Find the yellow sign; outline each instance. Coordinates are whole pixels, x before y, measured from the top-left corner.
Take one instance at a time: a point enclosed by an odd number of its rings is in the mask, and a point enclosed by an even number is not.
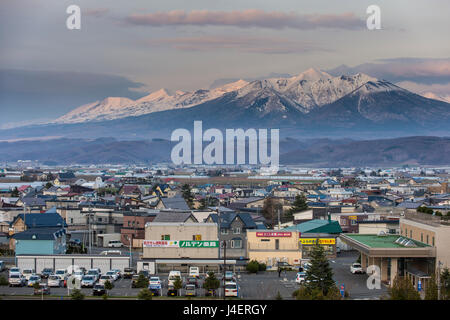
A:
[[[322,239],[318,239],[320,245],[332,245],[336,243],[336,240],[333,238],[320,238]],[[300,238],[299,241],[304,245],[311,245],[315,244],[317,239],[315,238]]]
[[[351,220],[357,220],[357,216],[349,216],[348,218]]]

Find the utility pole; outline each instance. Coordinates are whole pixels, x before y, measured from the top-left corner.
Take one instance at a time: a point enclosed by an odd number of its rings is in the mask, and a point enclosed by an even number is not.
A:
[[[282,229],[281,228],[281,226],[280,223],[281,225],[280,218],[280,210],[282,209],[278,208],[277,212],[278,210],[278,230]]]

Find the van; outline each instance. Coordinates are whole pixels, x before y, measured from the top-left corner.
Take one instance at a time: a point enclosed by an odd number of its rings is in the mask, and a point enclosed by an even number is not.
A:
[[[181,272],[179,271],[170,271],[169,274],[168,281],[168,285],[173,285],[176,279],[176,277],[180,277],[181,280]]]
[[[118,240],[110,240],[108,243],[108,247],[114,248],[118,248],[123,246],[122,242]]]
[[[196,278],[200,276],[199,267],[190,267],[189,272],[189,277],[196,277]]]

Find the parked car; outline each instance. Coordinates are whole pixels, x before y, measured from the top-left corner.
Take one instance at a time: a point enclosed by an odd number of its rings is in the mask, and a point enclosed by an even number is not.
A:
[[[122,242],[118,240],[110,240],[108,243],[108,247],[116,248],[121,247],[123,246]]]
[[[80,239],[71,239],[70,241],[69,239],[69,244],[75,246],[81,246],[81,244],[82,244]]]
[[[49,295],[50,293],[50,289],[48,285],[40,283],[40,284],[39,288],[35,288],[34,291],[34,295]]]
[[[9,285],[10,287],[15,286],[19,286],[21,287],[25,285],[26,283],[26,278],[20,274],[14,273],[9,276]]]
[[[307,262],[303,264],[303,270],[306,271],[311,267],[311,263]]]
[[[200,274],[199,267],[190,267],[189,270],[189,277],[200,277]]]
[[[101,275],[101,273],[99,269],[97,268],[93,269],[89,269],[89,272],[88,270],[87,275],[93,276],[94,277],[94,281],[97,282],[99,279]]]
[[[39,283],[40,285],[41,281],[41,277],[37,275],[33,275],[28,279],[27,284],[27,286],[31,287],[35,285],[33,284]]]
[[[103,284],[104,285],[108,280],[111,284],[112,283],[114,282],[113,278],[109,275],[105,275],[101,276],[99,280],[99,284]]]
[[[118,279],[122,278],[122,271],[119,269],[111,269],[111,271],[114,271],[117,275]]]
[[[106,276],[110,276],[112,280],[111,282],[114,281],[118,280],[119,277],[118,274],[114,271],[111,270],[107,272],[106,275]]]
[[[47,285],[50,287],[60,287],[61,285],[62,280],[61,280],[60,276],[53,274],[48,277]]]
[[[132,288],[136,288],[137,283],[139,279],[139,275],[133,275],[132,278],[131,282],[131,286]]]
[[[94,275],[84,275],[81,281],[81,287],[83,288],[88,287],[93,288],[96,282],[96,279]]]
[[[22,274],[28,282],[28,280],[29,280],[31,276],[35,274],[35,270],[33,269],[24,269],[22,273]]]
[[[196,289],[196,285],[191,284],[187,284],[185,288],[185,296],[196,296],[197,294]]]
[[[93,288],[93,295],[96,296],[102,296],[107,293],[106,292],[105,286],[102,284],[95,284]]]
[[[235,282],[226,282],[225,285],[225,296],[228,297],[237,297],[239,296],[238,287],[237,283]]]
[[[137,274],[143,274],[146,278],[150,278],[150,274],[149,270],[142,270]]]
[[[135,269],[133,268],[124,268],[123,277],[125,279],[131,279],[135,273]]]
[[[168,290],[167,295],[170,296],[177,296],[178,294],[178,290],[175,289],[173,285],[169,285],[168,288]]]
[[[65,270],[67,269],[58,269],[55,271],[55,275],[59,276],[61,281],[63,281],[68,275],[67,271]]]
[[[44,279],[46,279],[51,275],[53,274],[53,269],[51,268],[44,268],[41,273],[41,277]]]
[[[20,269],[16,267],[14,267],[10,269],[9,272],[9,276],[14,275],[12,274],[22,275],[22,273]]]
[[[191,277],[187,277],[186,282],[186,286],[189,285],[195,285],[196,289],[197,288],[199,287],[198,281],[199,280],[195,277],[189,276]]]
[[[231,271],[226,271],[225,274],[225,281],[234,282],[235,282],[235,276],[233,272]]]
[[[81,281],[84,275],[84,272],[82,270],[78,270],[73,273],[73,277]]]
[[[353,274],[363,274],[364,272],[364,271],[360,263],[353,263],[350,268],[350,272]]]
[[[159,277],[155,276],[151,277],[150,277],[149,281],[149,285],[150,285],[159,286],[157,285],[161,286],[161,281]]]
[[[170,271],[169,273],[168,280],[168,284],[169,286],[174,284],[175,281],[177,277],[180,277],[181,280],[181,272],[179,271]]]
[[[154,279],[152,281],[152,278],[156,278],[159,280],[159,278],[157,277],[153,277],[149,280],[151,281],[149,284],[148,289],[151,291],[152,295],[157,296],[161,296],[162,294],[162,289],[160,281],[157,281]]]
[[[295,281],[297,284],[301,284],[301,283],[305,282],[306,278],[306,272],[299,272],[296,274],[296,278]]]

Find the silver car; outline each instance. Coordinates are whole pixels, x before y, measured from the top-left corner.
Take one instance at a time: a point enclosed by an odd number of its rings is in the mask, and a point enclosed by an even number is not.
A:
[[[57,275],[53,274],[48,277],[48,281],[47,283],[48,287],[60,287],[61,285],[61,278]]]

